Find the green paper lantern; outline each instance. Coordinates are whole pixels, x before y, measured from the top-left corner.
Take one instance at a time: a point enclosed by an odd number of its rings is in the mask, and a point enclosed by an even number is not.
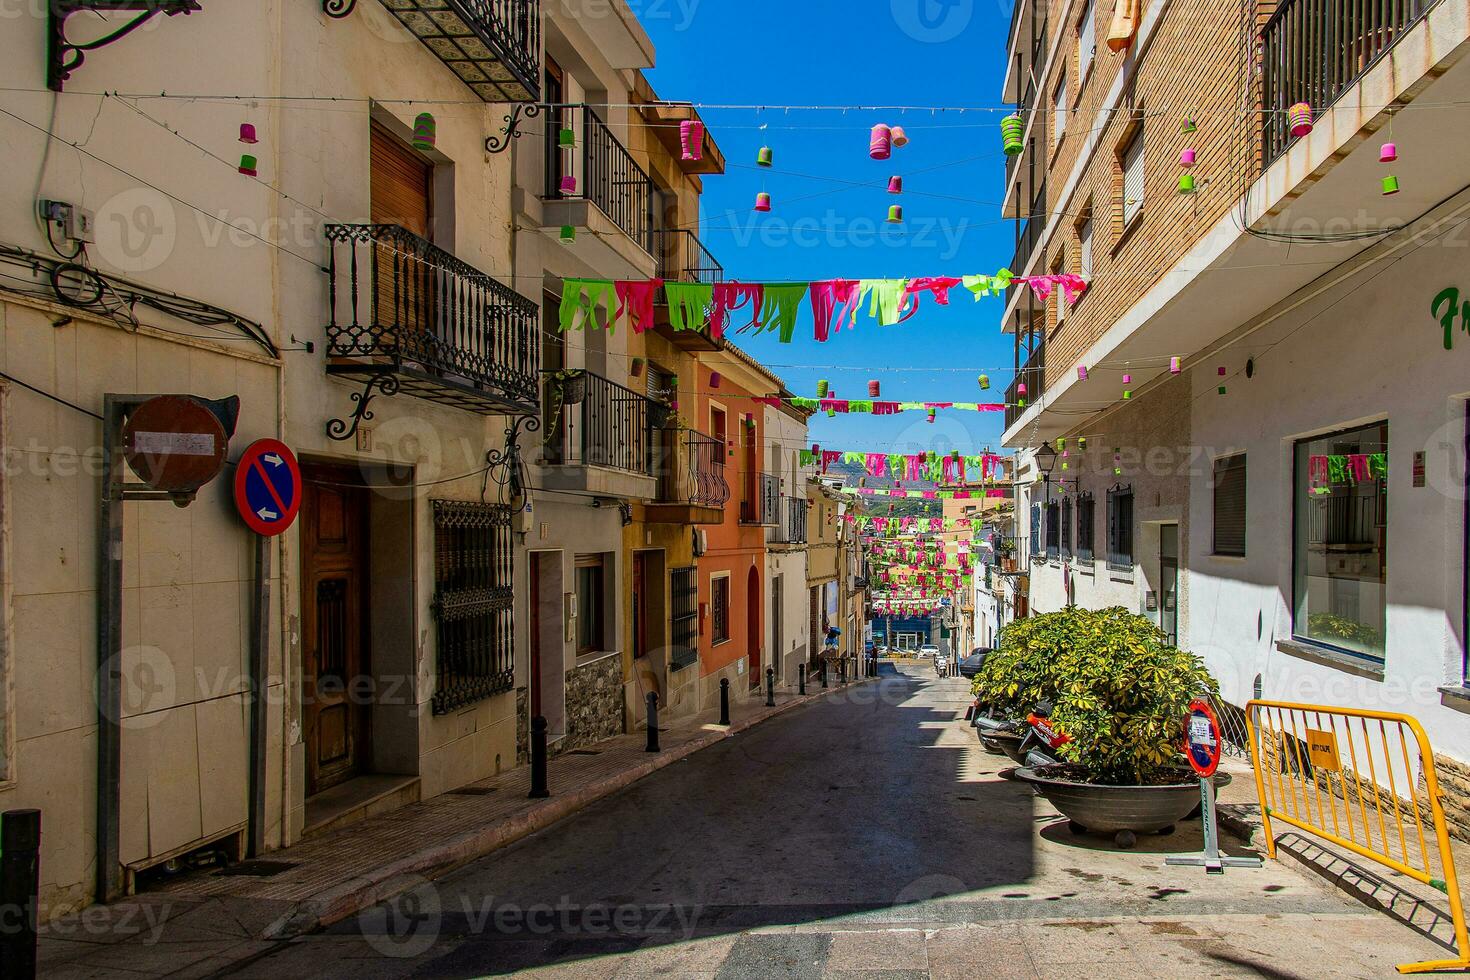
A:
[[[576,238],[576,228],[571,225],[565,225],[560,227],[559,236],[559,240],[561,244],[569,246],[575,244]]]
[[[434,116],[427,111],[416,116],[412,145],[419,150],[431,150],[436,146],[437,126]]]
[[[561,148],[566,149],[576,148],[577,143],[575,130],[567,127],[561,127],[559,134],[558,143]]]
[[[1001,122],[1001,128],[1003,140],[1003,149],[1006,155],[1014,156],[1020,154],[1024,147],[1025,120],[1019,113],[1013,113],[1003,118]]]

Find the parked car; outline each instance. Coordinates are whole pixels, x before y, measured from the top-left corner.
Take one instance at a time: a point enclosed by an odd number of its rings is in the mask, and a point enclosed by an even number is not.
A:
[[[991,651],[983,649],[976,649],[957,663],[957,671],[961,677],[972,678],[977,674]]]
[[[918,655],[919,659],[932,659],[939,655],[940,651],[938,647],[934,645],[924,645],[919,648]]]

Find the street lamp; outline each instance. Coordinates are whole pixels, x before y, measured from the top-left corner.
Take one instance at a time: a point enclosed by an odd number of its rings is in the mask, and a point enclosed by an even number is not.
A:
[[[1036,464],[1043,476],[1045,500],[1049,505],[1049,480],[1058,459],[1058,454],[1049,442],[1044,442],[1035,454]]]

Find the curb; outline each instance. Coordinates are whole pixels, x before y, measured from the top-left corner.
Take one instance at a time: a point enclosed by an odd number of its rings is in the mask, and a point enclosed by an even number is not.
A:
[[[792,698],[762,712],[736,721],[725,730],[709,732],[652,757],[644,763],[584,785],[484,829],[450,839],[378,867],[371,875],[348,879],[304,901],[262,931],[260,939],[287,940],[330,926],[372,905],[391,898],[415,886],[420,881],[486,855],[556,823],[671,764],[747,730],[767,720],[836,693],[878,681],[882,677],[865,678]]]

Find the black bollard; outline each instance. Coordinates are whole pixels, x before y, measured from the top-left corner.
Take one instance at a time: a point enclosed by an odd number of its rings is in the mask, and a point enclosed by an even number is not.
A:
[[[730,683],[728,678],[722,678],[720,682],[720,718],[719,723],[722,727],[731,725],[730,718],[729,689]]]
[[[845,686],[847,682],[847,658],[843,657],[839,663],[839,684]]]
[[[659,740],[657,707],[658,703],[658,694],[650,691],[646,696],[647,710],[647,743],[646,752],[655,753],[660,751]]]
[[[0,976],[31,980],[36,976],[37,956],[37,900],[39,881],[39,852],[41,811],[37,809],[15,809],[0,815],[0,903]]]
[[[537,716],[531,719],[531,738],[530,742],[531,764],[531,787],[527,798],[536,799],[550,797],[547,781],[547,763],[548,749],[547,720],[542,716]]]
[[[830,662],[824,659],[820,669],[821,677],[821,686],[824,690],[828,688],[828,671]]]
[[[806,694],[806,664],[798,664],[798,692],[801,696]]]
[[[774,694],[774,668],[768,667],[766,670],[766,701],[765,706],[770,707],[775,707]]]

